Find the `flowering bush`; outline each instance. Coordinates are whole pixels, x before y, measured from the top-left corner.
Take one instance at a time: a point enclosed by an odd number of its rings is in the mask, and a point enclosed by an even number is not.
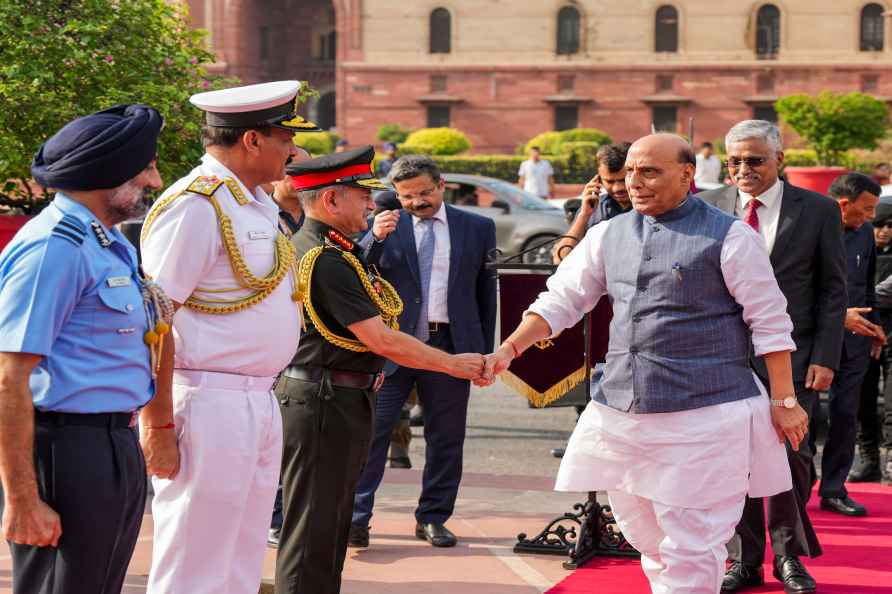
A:
[[[205,33],[189,27],[184,3],[161,0],[3,0],[0,4],[0,144],[0,203],[32,209],[46,198],[41,189],[30,182],[30,161],[41,143],[71,119],[120,103],[145,103],[159,110],[166,120],[160,140],[158,165],[166,184],[170,183],[193,168],[201,155],[200,130],[203,115],[187,101],[191,94],[222,86],[226,81],[210,75],[204,66],[215,58],[204,46]]]

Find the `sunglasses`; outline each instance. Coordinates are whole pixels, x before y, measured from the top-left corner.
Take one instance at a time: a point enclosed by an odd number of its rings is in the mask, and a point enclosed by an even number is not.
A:
[[[745,163],[748,167],[753,168],[761,166],[768,160],[764,157],[747,157],[743,158],[731,157],[727,159],[727,167],[738,168]]]

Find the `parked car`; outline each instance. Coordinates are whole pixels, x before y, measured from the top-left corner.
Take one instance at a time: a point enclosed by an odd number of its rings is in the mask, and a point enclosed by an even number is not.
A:
[[[562,209],[505,181],[485,176],[447,173],[442,175],[446,183],[445,202],[459,208],[491,218],[495,221],[497,248],[506,256],[529,250],[522,258],[522,263],[551,263],[552,241],[567,232],[568,226]]]

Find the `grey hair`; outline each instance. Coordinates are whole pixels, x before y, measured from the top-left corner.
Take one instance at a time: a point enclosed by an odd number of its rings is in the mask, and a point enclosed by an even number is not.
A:
[[[328,185],[318,188],[298,191],[297,196],[303,208],[312,207],[320,196],[327,190],[331,189],[335,190],[338,196],[340,196],[342,186],[338,185]]]
[[[428,156],[424,155],[408,155],[398,159],[393,165],[388,175],[389,180],[393,183],[415,178],[426,174],[435,182],[439,181],[441,176],[439,168],[434,160]]]
[[[779,152],[783,150],[780,131],[776,125],[766,120],[745,120],[738,123],[731,128],[726,135],[725,140],[726,147],[731,143],[754,139],[760,139],[765,141],[771,146],[774,151]]]

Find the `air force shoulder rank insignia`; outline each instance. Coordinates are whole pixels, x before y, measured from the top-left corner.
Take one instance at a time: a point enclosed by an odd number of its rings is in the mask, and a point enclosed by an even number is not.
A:
[[[74,217],[69,215],[64,215],[57,223],[52,231],[52,235],[61,238],[78,246],[82,244],[86,235],[86,228],[81,221]]]
[[[212,196],[224,182],[214,176],[200,176],[191,182],[186,191],[208,197]]]

